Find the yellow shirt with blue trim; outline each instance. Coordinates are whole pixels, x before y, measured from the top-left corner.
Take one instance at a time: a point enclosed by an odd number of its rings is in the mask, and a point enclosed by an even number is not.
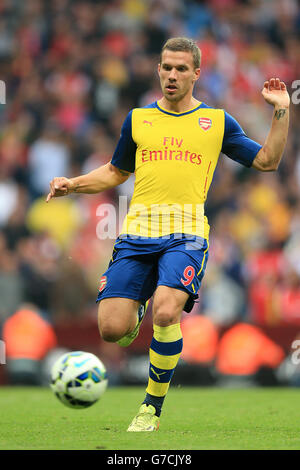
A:
[[[135,174],[135,182],[133,195],[120,235],[131,235],[139,237],[159,237],[176,233],[194,235],[209,239],[209,225],[204,212],[204,206],[221,151],[232,159],[250,168],[261,145],[249,138],[235,119],[222,109],[216,109],[201,103],[187,112],[179,113],[167,111],[156,102],[142,108],[136,108],[130,111],[123,124],[120,138],[112,159],[111,163],[118,168]]]

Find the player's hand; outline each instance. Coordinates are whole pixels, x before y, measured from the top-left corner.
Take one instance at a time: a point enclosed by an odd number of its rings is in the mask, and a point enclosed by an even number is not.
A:
[[[264,98],[270,105],[288,108],[290,103],[290,99],[285,83],[278,78],[272,78],[265,82],[263,87],[262,94]]]
[[[47,202],[49,202],[51,198],[64,196],[68,194],[73,191],[72,190],[74,185],[72,181],[69,179],[65,177],[55,177],[50,183],[50,191],[47,196],[46,201]]]

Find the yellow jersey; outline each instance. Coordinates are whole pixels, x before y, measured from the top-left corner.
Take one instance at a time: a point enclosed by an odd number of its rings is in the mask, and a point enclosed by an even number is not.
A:
[[[139,237],[159,237],[177,233],[181,233],[199,236],[205,239],[209,238],[209,225],[204,212],[204,206],[218,160],[221,152],[249,168],[262,145],[248,138],[236,120],[222,109],[216,109],[201,103],[191,110],[181,113],[170,112],[155,102],[145,107],[132,109],[127,116],[122,127],[120,138],[112,159],[111,163],[118,168],[135,174],[135,182],[133,195],[120,235],[131,235]]]

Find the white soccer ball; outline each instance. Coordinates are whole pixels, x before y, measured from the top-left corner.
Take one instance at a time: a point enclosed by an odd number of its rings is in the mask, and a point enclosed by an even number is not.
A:
[[[79,351],[64,353],[53,365],[51,371],[51,388],[58,399],[66,406],[76,409],[80,409],[88,407],[97,402],[106,390],[108,382],[106,369],[101,360],[91,353]]]

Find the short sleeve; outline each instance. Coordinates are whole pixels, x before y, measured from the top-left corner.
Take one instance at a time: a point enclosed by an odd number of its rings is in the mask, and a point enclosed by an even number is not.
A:
[[[111,164],[122,170],[134,173],[135,169],[135,156],[137,147],[135,143],[132,138],[132,111],[130,111],[125,120],[122,126],[120,138],[117,145],[111,161]]]
[[[254,159],[262,146],[247,136],[238,122],[229,114],[225,111],[225,128],[224,132],[223,143],[221,151],[223,153],[233,160],[247,167],[251,167]]]

